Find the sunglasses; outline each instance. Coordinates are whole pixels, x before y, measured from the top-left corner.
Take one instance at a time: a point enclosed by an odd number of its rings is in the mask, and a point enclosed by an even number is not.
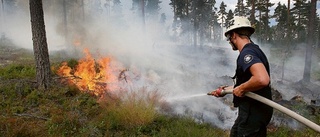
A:
[[[232,36],[230,35],[232,34],[228,34],[227,36],[226,34],[227,41],[231,41]]]

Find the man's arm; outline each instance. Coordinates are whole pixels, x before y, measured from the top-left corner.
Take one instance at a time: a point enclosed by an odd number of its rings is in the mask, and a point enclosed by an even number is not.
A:
[[[269,85],[270,79],[270,78],[267,71],[265,67],[262,63],[255,63],[249,68],[252,75],[252,77],[246,82],[240,85],[235,88],[234,87],[233,93],[237,96],[241,97],[244,96],[245,93],[251,91],[255,91],[263,88]]]

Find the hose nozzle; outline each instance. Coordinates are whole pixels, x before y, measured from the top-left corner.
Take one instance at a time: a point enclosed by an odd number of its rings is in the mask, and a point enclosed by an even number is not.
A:
[[[229,86],[220,86],[219,88],[214,91],[206,93],[208,94],[206,95],[221,97],[225,96],[226,94],[230,94],[234,91],[230,90],[226,90],[225,88]]]
[[[212,96],[213,95],[212,92],[208,92],[207,95],[211,95]]]

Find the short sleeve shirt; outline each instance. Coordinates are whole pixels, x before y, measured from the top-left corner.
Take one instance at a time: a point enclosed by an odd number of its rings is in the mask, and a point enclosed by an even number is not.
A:
[[[249,80],[252,75],[249,69],[253,64],[258,63],[263,63],[267,70],[269,75],[269,64],[267,59],[265,55],[260,48],[256,45],[252,43],[248,43],[250,44],[245,45],[243,49],[240,53],[237,60],[237,66],[236,75],[237,81],[236,86],[237,86]]]
[[[250,73],[250,68],[253,64],[258,63],[263,63],[264,67],[265,66],[268,73],[270,76],[269,68],[269,64],[267,58],[263,52],[259,47],[259,46],[252,43],[248,43],[250,44],[246,44],[240,53],[237,59],[237,66],[235,78],[236,78],[236,82],[235,87],[236,87],[245,82],[249,80],[252,76],[251,71]],[[255,92],[256,93],[265,97],[271,99],[271,91],[269,87],[267,87]],[[247,97],[240,98],[235,96],[234,97],[234,103],[236,107],[240,100],[241,103],[241,100],[245,100]],[[268,90],[267,93],[265,92],[264,91],[264,90]]]

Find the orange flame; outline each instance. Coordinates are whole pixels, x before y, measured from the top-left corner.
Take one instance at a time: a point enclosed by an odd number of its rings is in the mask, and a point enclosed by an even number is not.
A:
[[[118,68],[119,64],[117,64],[113,63],[111,57],[102,57],[97,60],[94,59],[87,48],[84,51],[85,57],[79,60],[78,63],[74,69],[68,66],[67,62],[63,62],[60,67],[57,71],[57,74],[62,77],[65,77],[69,83],[74,84],[82,91],[89,92],[94,94],[98,96],[102,95],[104,92],[109,91],[113,91],[119,89],[118,84],[117,86],[118,80],[117,73],[119,69]]]

